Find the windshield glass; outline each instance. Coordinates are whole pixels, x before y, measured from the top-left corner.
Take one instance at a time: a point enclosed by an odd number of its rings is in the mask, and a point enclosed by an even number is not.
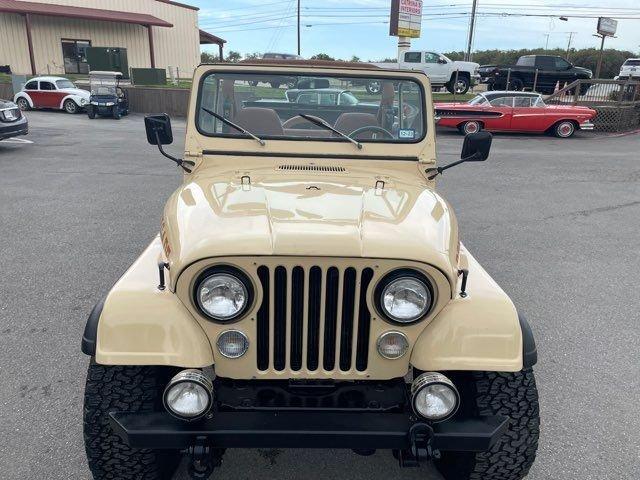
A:
[[[487,100],[484,96],[480,95],[478,95],[472,99],[468,102],[468,104],[473,105],[481,105],[489,102]]]
[[[416,81],[377,78],[373,77],[346,77],[323,75],[308,76],[260,73],[212,73],[203,78],[199,93],[199,99],[196,120],[199,130],[203,135],[247,138],[247,134],[232,128],[209,112],[214,113],[263,139],[304,139],[322,141],[346,141],[337,133],[300,115],[314,117],[321,120],[340,132],[362,142],[410,143],[420,141],[425,136],[424,103],[422,89]]]
[[[58,89],[72,89],[76,88],[74,84],[70,81],[65,79],[61,80],[58,80],[55,82]]]

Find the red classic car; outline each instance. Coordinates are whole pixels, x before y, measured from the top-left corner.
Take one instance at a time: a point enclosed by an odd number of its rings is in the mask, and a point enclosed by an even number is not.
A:
[[[82,89],[78,89],[72,82],[65,78],[59,77],[46,76],[33,78],[28,81],[20,92],[15,95],[14,101],[21,110],[25,110],[41,108],[47,108],[65,110],[67,113],[74,114],[85,108],[89,104],[90,92]]]
[[[510,132],[551,133],[561,138],[569,138],[578,130],[593,130],[594,126],[592,121],[598,112],[586,107],[574,106],[546,105],[541,95],[536,93],[522,92],[506,92],[494,91],[479,94],[467,103],[460,103],[436,104],[436,114],[438,126],[456,128],[463,134],[473,133],[483,129],[493,132]]]

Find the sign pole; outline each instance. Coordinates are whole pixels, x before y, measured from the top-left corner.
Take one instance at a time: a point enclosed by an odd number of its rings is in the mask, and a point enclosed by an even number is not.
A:
[[[601,35],[601,44],[600,48],[598,61],[596,71],[595,78],[600,78],[601,69],[602,65],[603,57],[603,53],[606,36],[607,35]]]

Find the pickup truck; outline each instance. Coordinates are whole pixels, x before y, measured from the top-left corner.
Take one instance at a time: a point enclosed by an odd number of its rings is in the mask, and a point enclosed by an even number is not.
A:
[[[482,82],[488,84],[490,90],[507,90],[507,78],[509,78],[508,90],[517,91],[533,88],[536,82],[536,91],[545,94],[552,94],[558,82],[561,85],[568,84],[580,79],[590,79],[593,75],[591,71],[585,68],[575,66],[560,56],[541,55],[526,55],[520,57],[515,65],[487,65],[480,67],[479,71],[482,78]],[[581,94],[585,93],[589,86],[585,84],[581,89]]]
[[[640,58],[632,58],[625,61],[621,67],[619,75],[614,78],[617,80],[640,80]]]
[[[480,80],[478,73],[479,64],[473,62],[453,61],[444,55],[438,53],[426,51],[405,51],[400,54],[398,62],[392,63],[375,63],[374,65],[387,69],[420,70],[426,73],[434,87],[446,87],[450,93],[463,94],[467,92],[471,86]],[[378,93],[380,85],[375,85],[367,84],[366,86],[368,93]]]

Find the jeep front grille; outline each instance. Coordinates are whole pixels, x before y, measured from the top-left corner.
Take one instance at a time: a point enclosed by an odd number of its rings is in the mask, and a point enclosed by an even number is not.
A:
[[[323,370],[329,372],[339,370],[343,372],[355,370],[362,372],[367,369],[368,361],[371,314],[367,305],[367,291],[373,276],[373,269],[368,267],[343,267],[326,265],[309,267],[297,266],[292,267],[260,265],[257,269],[258,278],[264,294],[257,315],[257,368],[261,371],[273,370],[282,371],[289,369],[295,372],[305,369],[309,371]]]

